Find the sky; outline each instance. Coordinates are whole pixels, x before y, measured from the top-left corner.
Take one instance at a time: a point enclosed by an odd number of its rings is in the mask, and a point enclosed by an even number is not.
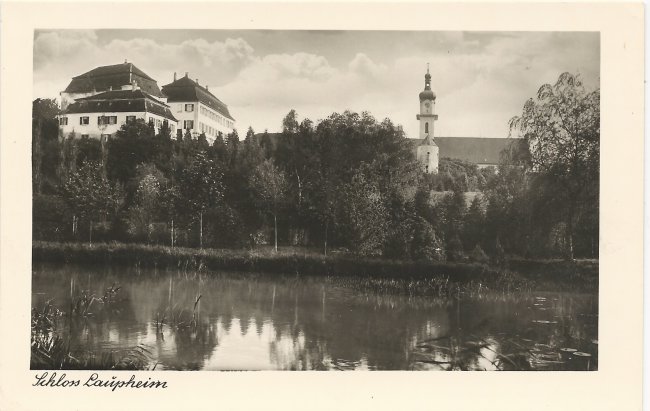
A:
[[[387,118],[402,126],[408,137],[418,138],[419,91],[423,91],[427,62],[432,76],[432,88],[437,95],[435,135],[450,137],[508,137],[508,119],[520,113],[526,100],[534,96],[542,84],[555,82],[561,73],[567,71],[579,74],[588,90],[598,88],[600,81],[600,41],[598,33],[576,32],[313,31],[285,30],[37,30],[34,35],[33,98],[58,98],[74,76],[84,73],[98,66],[121,63],[128,60],[157,81],[160,88],[172,81],[174,71],[181,77],[186,72],[228,105],[241,136],[251,125],[256,132],[280,131],[283,117],[294,108],[300,119],[308,118],[316,122],[335,112],[347,110],[369,112],[379,120]]]

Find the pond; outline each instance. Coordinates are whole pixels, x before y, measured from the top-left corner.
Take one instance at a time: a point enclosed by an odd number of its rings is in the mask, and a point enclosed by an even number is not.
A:
[[[56,320],[55,333],[69,339],[71,351],[104,352],[126,350],[138,346],[146,347],[156,370],[598,370],[598,294],[558,292],[505,293],[489,292],[476,293],[472,296],[442,297],[398,295],[354,288],[338,278],[285,276],[237,273],[198,273],[171,270],[43,264],[35,264],[32,279],[32,307],[39,309],[48,301],[64,313]],[[85,295],[97,298],[83,310],[70,308]]]

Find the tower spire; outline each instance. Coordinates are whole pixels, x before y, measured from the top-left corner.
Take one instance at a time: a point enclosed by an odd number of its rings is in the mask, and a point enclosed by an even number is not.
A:
[[[429,63],[427,63],[427,72],[425,76],[425,90],[431,90],[431,76],[429,70]]]

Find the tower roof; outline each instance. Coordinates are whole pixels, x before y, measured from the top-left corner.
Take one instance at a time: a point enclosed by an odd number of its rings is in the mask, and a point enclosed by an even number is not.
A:
[[[419,145],[422,146],[437,146],[437,145],[432,137],[428,134],[427,135],[424,139],[423,139]]]
[[[434,100],[434,102],[436,98],[436,94],[431,90],[431,76],[429,72],[429,67],[427,63],[427,72],[425,75],[425,86],[424,91],[420,92],[419,97],[420,101],[429,100]]]

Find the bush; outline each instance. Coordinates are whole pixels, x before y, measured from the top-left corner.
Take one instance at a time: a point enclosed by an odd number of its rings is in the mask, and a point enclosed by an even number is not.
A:
[[[416,222],[411,247],[411,254],[415,260],[444,261],[444,256],[442,244],[437,237],[433,228],[427,221],[420,217]]]
[[[487,255],[479,245],[477,244],[471,252],[469,256],[472,261],[481,263],[485,263],[489,261],[489,257]]]
[[[72,221],[70,216],[69,226],[66,225],[68,219],[67,212],[68,210],[65,203],[61,197],[53,195],[40,195],[36,194],[33,198],[33,223],[32,227],[33,231],[33,239],[38,240],[63,241],[71,239],[71,231]]]
[[[448,260],[453,261],[464,261],[465,257],[463,246],[461,241],[458,235],[454,235],[447,245],[447,256]]]

